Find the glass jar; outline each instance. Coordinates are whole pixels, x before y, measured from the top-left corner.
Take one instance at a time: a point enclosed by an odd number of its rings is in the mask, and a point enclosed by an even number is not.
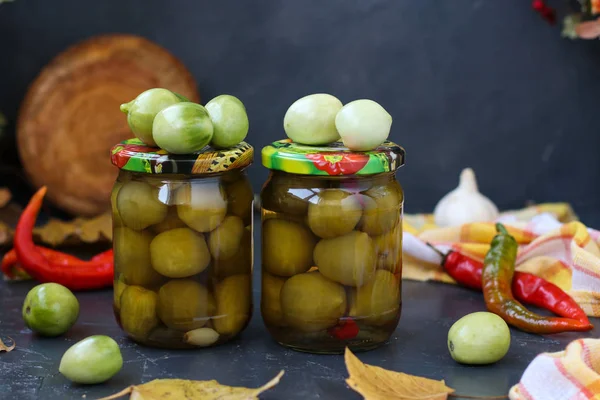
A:
[[[130,139],[112,148],[112,163],[121,169],[111,195],[113,222],[113,243],[115,263],[114,300],[113,309],[119,325],[134,341],[151,346],[167,348],[183,348],[204,347],[225,342],[237,335],[247,326],[252,313],[253,225],[253,192],[245,171],[253,158],[253,147],[243,142],[234,148],[221,151],[210,150],[188,155],[171,155],[162,150],[144,146],[138,139]]]
[[[261,193],[262,225],[262,274],[261,313],[267,329],[280,344],[297,350],[318,353],[342,353],[346,347],[356,351],[372,349],[386,342],[397,326],[401,312],[402,240],[403,192],[394,172],[404,164],[404,149],[388,141],[372,152],[352,152],[337,142],[326,147],[303,146],[286,139],[271,144],[262,150],[262,163],[272,171]]]

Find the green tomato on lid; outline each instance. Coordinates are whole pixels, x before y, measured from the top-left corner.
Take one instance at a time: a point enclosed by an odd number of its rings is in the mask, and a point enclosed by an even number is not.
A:
[[[345,105],[337,114],[335,118],[335,126],[345,146],[351,150],[356,151],[367,151],[372,150],[383,143],[388,137],[391,129],[392,121],[391,115],[380,105],[374,101],[366,99],[362,99],[353,101]]]
[[[340,139],[340,135],[337,130],[335,124],[336,114],[342,109],[343,105],[341,101],[330,94],[319,93],[309,95],[296,100],[288,109],[284,117],[284,129],[287,136],[295,142],[307,145],[324,145],[335,142]]]
[[[155,146],[157,145],[153,138],[153,122],[156,116],[160,111],[169,106],[187,100],[186,98],[163,88],[154,88],[145,91],[140,94],[133,100],[120,106],[120,110],[127,114],[128,125],[136,137],[149,146]]]
[[[214,128],[212,139],[210,145],[216,148],[228,148],[236,145],[245,139],[248,133],[249,127],[249,120],[243,103],[236,97],[229,95],[219,95],[206,104],[206,109],[208,112]]]
[[[156,116],[153,123],[152,132],[153,138],[157,145],[168,152],[174,154],[186,154],[200,151],[209,144],[213,136],[214,128],[208,112],[205,107],[195,103],[189,102],[181,102],[170,106],[160,111]]]

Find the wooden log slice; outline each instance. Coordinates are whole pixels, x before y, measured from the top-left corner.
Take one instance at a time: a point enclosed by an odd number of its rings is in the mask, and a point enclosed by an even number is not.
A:
[[[17,125],[17,145],[20,158],[28,178],[36,188],[46,185],[48,189],[47,198],[60,208],[76,216],[91,216],[99,214],[109,209],[111,189],[119,170],[110,163],[110,149],[114,144],[134,136],[127,124],[126,115],[119,110],[120,104],[131,100],[144,90],[155,87],[167,88],[196,102],[200,101],[194,78],[182,63],[165,49],[144,38],[132,35],[112,34],[94,37],[79,43],[60,54],[44,68],[29,88],[20,110]]]

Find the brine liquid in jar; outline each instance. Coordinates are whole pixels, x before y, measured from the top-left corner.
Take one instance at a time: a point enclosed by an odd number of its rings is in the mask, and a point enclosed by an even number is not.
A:
[[[210,171],[186,170],[196,165],[192,161],[207,155],[200,153],[186,157],[176,156],[169,165],[179,173],[151,164],[150,172],[135,170],[135,163],[127,170],[122,167],[112,193],[113,239],[115,266],[114,298],[113,307],[118,322],[127,335],[137,342],[145,345],[168,348],[182,348],[205,347],[226,342],[244,330],[252,316],[252,276],[253,262],[252,235],[253,195],[251,186],[243,168]],[[124,152],[123,156],[145,159],[151,158],[146,147],[142,153]]]
[[[385,154],[399,147],[390,144],[373,153],[353,153],[333,148],[319,148],[321,153],[293,154],[297,158],[290,157],[290,151],[301,151],[294,145],[267,150],[267,159],[263,149],[263,163],[271,168],[271,174],[261,193],[262,221],[262,278],[261,311],[264,322],[274,339],[281,344],[298,350],[319,353],[342,353],[347,346],[355,351],[372,349],[386,342],[397,326],[401,315],[402,235],[403,190],[394,175],[395,169],[388,171],[382,166],[373,173],[358,174],[376,154]],[[342,165],[348,173],[340,173]]]

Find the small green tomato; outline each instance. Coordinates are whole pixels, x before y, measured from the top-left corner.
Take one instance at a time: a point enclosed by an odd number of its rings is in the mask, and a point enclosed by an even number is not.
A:
[[[25,299],[22,309],[22,315],[26,326],[40,335],[53,337],[63,334],[69,330],[77,320],[79,313],[79,304],[77,299],[73,293],[67,288],[59,284],[53,283],[45,283],[36,286],[29,291]]]
[[[214,129],[211,145],[216,148],[228,148],[236,145],[246,138],[249,128],[249,122],[245,107],[239,99],[230,95],[219,95],[206,104],[206,108],[210,116]]]
[[[391,115],[380,105],[372,100],[364,99],[359,99],[351,102],[345,105],[337,114],[335,120],[335,125],[345,146],[354,151],[368,151],[374,149],[385,141],[388,137],[391,129],[392,121]]]
[[[202,106],[198,104],[189,102],[182,102],[170,106],[164,109],[157,114],[154,120],[152,132],[154,140],[159,147],[173,154],[186,154],[199,151],[209,144],[213,136],[213,124],[206,109]]]
[[[60,362],[59,372],[73,382],[83,384],[96,384],[104,382],[111,378],[122,368],[123,360],[118,344],[112,338],[102,335],[95,335],[82,340],[69,348],[64,354]]]
[[[506,355],[510,347],[511,337],[509,328],[505,321],[497,315],[489,312],[476,312],[467,315],[455,322],[448,332],[448,347],[451,355],[454,360],[460,363],[467,364],[489,364],[497,362]]]
[[[287,136],[295,142],[308,145],[325,145],[339,140],[340,136],[336,129],[335,122],[336,115],[343,105],[340,100],[330,94],[318,93],[303,97],[295,101],[288,109],[284,117],[284,129]]]
[[[128,125],[136,137],[149,146],[157,146],[152,135],[152,128],[155,117],[160,111],[169,106],[184,101],[188,101],[184,97],[163,88],[155,88],[144,91],[133,100],[120,106],[120,110],[127,114]]]

